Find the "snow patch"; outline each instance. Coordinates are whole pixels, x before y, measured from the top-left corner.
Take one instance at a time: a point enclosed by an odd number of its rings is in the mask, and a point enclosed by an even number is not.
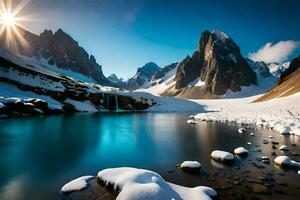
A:
[[[61,189],[61,192],[65,193],[68,192],[78,191],[83,189],[87,187],[88,185],[87,181],[93,178],[93,176],[83,176],[81,177],[80,177],[71,181],[63,186]]]
[[[106,184],[113,184],[116,191],[119,189],[121,190],[116,199],[119,200],[148,200],[153,199],[157,200],[176,199],[189,200],[194,199],[209,200],[213,197],[217,196],[216,191],[211,188],[203,186],[199,186],[194,188],[190,188],[177,185],[167,182],[158,174],[154,172],[147,170],[132,168],[128,168],[118,168],[106,169],[98,173],[98,178]]]

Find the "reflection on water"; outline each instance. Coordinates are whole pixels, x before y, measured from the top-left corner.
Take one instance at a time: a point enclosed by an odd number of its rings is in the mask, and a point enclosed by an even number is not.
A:
[[[61,116],[39,117],[5,120],[0,122],[0,199],[37,199],[50,200],[59,198],[59,190],[64,183],[79,176],[90,174],[95,175],[99,170],[110,167],[129,166],[149,169],[165,175],[170,169],[175,170],[176,164],[184,160],[198,160],[207,171],[216,168],[228,169],[233,167],[214,162],[210,158],[211,152],[216,149],[230,151],[239,146],[247,146],[247,142],[261,143],[262,138],[258,135],[254,137],[246,135],[237,134],[237,127],[224,124],[210,123],[200,123],[196,125],[186,124],[187,116],[179,114],[141,113],[134,114],[130,113],[107,113],[105,114],[82,114]],[[299,139],[294,137],[281,138],[286,144],[297,143]],[[170,180],[183,184],[187,182],[184,178],[180,179],[166,175]],[[264,153],[268,154],[272,152],[271,145],[261,147]],[[243,165],[244,159],[236,159],[235,165]],[[266,137],[270,134],[275,134],[269,131]],[[192,179],[187,175],[188,180]],[[190,182],[185,185],[192,185]]]

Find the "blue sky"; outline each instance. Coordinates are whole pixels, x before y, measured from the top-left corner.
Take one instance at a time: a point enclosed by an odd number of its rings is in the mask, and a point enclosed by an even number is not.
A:
[[[201,31],[218,29],[223,31],[233,38],[240,47],[244,56],[248,56],[250,52],[255,52],[269,42],[275,43],[287,40],[300,41],[300,3],[296,0],[243,0],[208,0],[204,1],[180,0],[112,0],[33,0],[27,5],[26,11],[33,14],[37,20],[25,24],[27,28],[35,33],[39,33],[45,29],[56,29],[61,28],[77,40],[89,53],[94,55],[103,68],[105,75],[114,73],[125,78],[131,77],[135,73],[137,68],[149,61],[153,61],[162,66],[181,60],[188,54],[192,54],[196,47]],[[291,57],[300,54],[300,50],[298,49],[288,56]]]

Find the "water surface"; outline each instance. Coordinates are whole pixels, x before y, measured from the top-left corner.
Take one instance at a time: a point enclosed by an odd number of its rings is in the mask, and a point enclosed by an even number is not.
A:
[[[275,139],[290,146],[291,152],[295,151],[299,152],[299,137],[283,137],[271,131],[260,129],[255,132],[256,137],[252,137],[248,134],[237,134],[237,127],[229,124],[208,123],[202,122],[197,125],[190,125],[186,123],[189,115],[172,113],[163,114],[159,113],[101,113],[99,114],[85,114],[33,117],[4,120],[0,121],[0,199],[15,199],[48,200],[59,199],[59,190],[64,183],[82,175],[95,175],[104,168],[126,166],[150,169],[161,174],[169,181],[188,186],[195,186],[200,184],[213,185],[218,183],[209,183],[204,177],[219,170],[224,171],[234,172],[236,166],[248,170],[252,170],[254,175],[261,173],[258,169],[254,168],[247,159],[237,159],[234,166],[227,166],[211,161],[210,154],[215,149],[231,151],[235,148],[241,146],[253,149],[262,149],[262,152],[252,152],[248,159],[253,159],[257,156],[268,155],[271,159],[272,145],[262,145],[262,138],[268,139],[268,135],[273,135]],[[204,168],[199,176],[185,174],[174,167],[183,160],[199,160]],[[286,172],[284,178],[294,184],[295,190],[294,194],[298,194],[296,188],[299,178],[295,171],[291,170]],[[275,174],[282,171],[271,164],[266,166],[266,170],[275,170]],[[259,147],[252,146],[247,147],[247,142],[260,145]],[[294,142],[298,146],[291,146]]]

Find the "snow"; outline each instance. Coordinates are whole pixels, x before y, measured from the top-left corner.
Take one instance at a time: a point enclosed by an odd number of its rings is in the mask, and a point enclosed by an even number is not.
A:
[[[186,123],[191,124],[197,124],[197,121],[196,121],[192,119],[186,121],[188,122]]]
[[[163,78],[160,79],[155,81],[155,82],[159,83],[151,87],[144,89],[139,89],[135,91],[140,92],[147,92],[154,95],[158,96],[162,93],[168,88],[173,86],[175,83],[174,79],[177,71],[177,67],[167,73],[166,74]]]
[[[197,161],[185,161],[179,166],[182,168],[194,168],[198,169],[201,168],[201,164]]]
[[[229,37],[228,36],[228,35],[225,34],[225,33],[218,30],[213,30],[212,33],[220,40],[221,40],[224,44]]]
[[[6,107],[4,104],[0,103],[0,109],[1,109]]]
[[[40,99],[48,103],[48,108],[54,110],[62,110],[62,104],[59,102],[48,96],[43,95],[39,95],[35,93],[26,91],[23,91],[19,89],[15,86],[7,83],[0,82],[0,102],[5,100],[6,98],[6,102],[9,99],[16,98],[21,100],[23,99],[24,100],[30,98]]]
[[[279,149],[283,151],[288,151],[289,149],[287,145],[282,145],[282,147],[281,145]]]
[[[65,90],[65,86],[60,82],[58,81],[54,81],[47,78],[46,76],[42,75],[33,75],[29,73],[25,73],[14,69],[10,67],[8,68],[4,68],[0,67],[0,77],[6,78],[10,80],[13,80],[22,84],[34,87],[44,88],[45,89],[55,91],[62,92]]]
[[[280,166],[291,166],[292,162],[291,164],[291,159],[287,156],[279,156],[275,158],[274,163]]]
[[[232,99],[203,100],[190,100],[203,106],[205,112],[195,115],[195,120],[209,121],[213,119],[220,122],[233,122],[241,124],[255,124],[262,125],[267,128],[272,128],[276,131],[283,134],[296,132],[298,133],[300,125],[300,108],[299,104],[300,98],[300,93],[299,93],[286,97],[277,98],[263,102],[251,103],[261,95],[244,98]]]
[[[63,102],[68,103],[74,106],[77,111],[84,112],[99,112],[98,108],[97,110],[95,106],[95,105],[91,103],[91,102],[87,100],[82,102],[67,98],[67,99]]]
[[[167,182],[158,174],[154,172],[148,170],[132,168],[122,167],[124,168],[116,168],[106,169],[98,173],[98,178],[106,184],[114,184],[114,190],[120,189],[120,192],[115,200],[148,200],[153,199],[157,200],[176,199],[188,200],[195,199],[207,200],[211,200],[211,196],[213,197],[217,195],[216,191],[211,188],[203,186],[199,186],[194,188],[190,188],[177,185]]]
[[[250,152],[248,150],[243,147],[239,147],[235,149],[234,148],[234,153],[238,155],[246,155]]]
[[[247,130],[244,128],[239,128],[238,131],[238,133],[243,133]]]
[[[83,189],[87,187],[88,183],[86,182],[92,178],[94,177],[92,176],[83,176],[81,177],[80,177],[71,181],[63,186],[61,189],[61,192],[65,193],[68,192],[78,191]]]
[[[232,155],[231,153],[224,151],[216,150],[211,153],[211,157],[215,160],[223,162],[229,161],[233,161],[234,159],[233,153]]]
[[[158,112],[189,112],[193,113],[198,112],[204,112],[204,111],[203,107],[199,104],[195,102],[189,100],[176,98],[174,97],[162,97],[154,96],[148,93],[144,92],[136,92],[132,93],[126,93],[126,95],[130,96],[138,100],[141,96],[142,97],[152,100],[157,103],[151,107],[150,107],[145,111]]]

